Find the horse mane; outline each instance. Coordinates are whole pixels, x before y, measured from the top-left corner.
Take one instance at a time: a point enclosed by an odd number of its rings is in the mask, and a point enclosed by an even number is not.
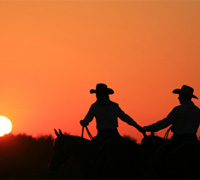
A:
[[[82,147],[86,146],[89,142],[90,144],[90,140],[77,136],[74,135],[64,134],[61,136],[59,136],[55,139],[54,144],[58,141],[60,141],[66,146],[68,146],[68,148],[72,146],[77,147],[77,149],[73,149],[76,151],[81,150],[78,148]]]

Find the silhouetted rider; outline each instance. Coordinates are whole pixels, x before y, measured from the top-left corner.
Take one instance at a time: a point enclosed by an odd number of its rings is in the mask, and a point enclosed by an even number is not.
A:
[[[118,125],[118,117],[123,121],[132,126],[133,126],[141,132],[143,132],[143,128],[136,123],[132,118],[123,112],[117,103],[110,101],[109,96],[109,95],[114,93],[113,89],[108,88],[106,84],[101,83],[96,85],[96,90],[91,88],[90,92],[91,94],[96,93],[96,95],[97,101],[93,104],[91,106],[88,113],[87,114],[84,119],[84,120],[79,121],[82,126],[86,126],[92,121],[95,116],[96,120],[96,124],[98,132],[97,136],[94,139],[94,141],[102,142],[109,138],[116,137],[120,137],[119,133],[117,129]]]
[[[183,85],[181,89],[176,89],[172,92],[179,95],[178,99],[179,99],[181,105],[175,107],[169,114],[166,118],[151,125],[143,127],[145,131],[148,131],[155,132],[165,128],[171,125],[170,129],[173,133],[173,135],[171,139],[172,141],[181,142],[187,140],[197,140],[197,136],[196,135],[200,122],[200,109],[190,100],[193,98],[198,99],[194,94],[193,96],[194,89],[186,85]]]
[[[160,179],[163,175],[166,177],[175,177],[179,178],[183,176],[182,174],[191,176],[192,169],[185,169],[181,169],[184,167],[184,163],[191,163],[191,167],[194,167],[193,161],[186,162],[189,156],[193,153],[197,153],[194,147],[199,149],[199,143],[196,134],[199,126],[200,120],[200,111],[198,107],[190,100],[193,98],[198,99],[194,94],[193,96],[194,89],[184,84],[181,89],[176,89],[172,92],[179,95],[178,99],[179,99],[181,105],[177,106],[171,111],[167,117],[151,125],[143,127],[147,131],[155,132],[167,127],[170,126],[167,132],[170,130],[173,132],[173,135],[169,141],[167,141],[160,146],[150,158],[146,166],[147,168],[145,173],[151,176],[153,172],[153,177]],[[183,165],[180,166],[182,160]],[[166,168],[168,170],[166,173]]]

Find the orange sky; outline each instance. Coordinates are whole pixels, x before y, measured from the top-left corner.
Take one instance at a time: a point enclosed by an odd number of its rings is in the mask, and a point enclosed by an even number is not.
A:
[[[24,133],[35,136],[54,133],[53,128],[60,128],[65,132],[75,135],[81,135],[81,127],[78,122],[84,118],[90,106],[95,100],[95,95],[89,94],[89,90],[96,87],[96,83],[103,82],[115,90],[115,94],[111,96],[111,100],[117,102],[123,110],[142,126],[155,122],[165,117],[178,103],[177,96],[171,93],[173,89],[179,88],[184,84],[192,86],[195,90],[194,94],[200,98],[200,78],[199,74],[200,60],[200,1],[191,0],[185,1],[150,0],[142,1],[88,1],[82,0],[70,1],[60,0],[38,1],[34,0],[18,1],[0,1],[0,60],[1,64],[0,79],[1,84],[0,93],[0,114],[9,117],[13,124],[13,134]],[[143,137],[136,129],[120,121],[119,132],[123,135],[128,135],[139,140]],[[97,134],[94,120],[89,127],[93,135]],[[195,104],[200,107],[200,100],[194,100]],[[156,133],[162,137],[165,130]]]

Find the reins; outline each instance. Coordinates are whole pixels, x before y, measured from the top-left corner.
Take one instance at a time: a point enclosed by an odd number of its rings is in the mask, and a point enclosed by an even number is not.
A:
[[[171,126],[170,128],[168,128],[164,136],[164,139],[168,139],[169,131],[171,130]]]
[[[94,138],[93,137],[90,132],[87,126],[83,126],[82,129],[82,133],[81,137],[83,138],[84,132],[85,127],[86,129],[86,130],[90,139]]]

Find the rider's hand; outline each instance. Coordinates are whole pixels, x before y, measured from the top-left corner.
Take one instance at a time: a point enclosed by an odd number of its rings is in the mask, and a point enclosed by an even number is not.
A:
[[[81,119],[80,124],[85,127],[86,126],[89,124],[87,123],[83,120],[82,121]]]
[[[144,127],[142,127],[141,126],[140,131],[144,136],[148,136],[146,134],[146,131]]]

